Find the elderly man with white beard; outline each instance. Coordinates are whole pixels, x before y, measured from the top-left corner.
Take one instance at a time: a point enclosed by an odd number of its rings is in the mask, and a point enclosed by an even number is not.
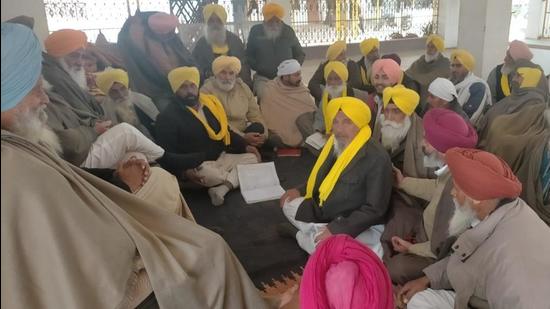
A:
[[[44,130],[43,107],[49,101],[41,86],[41,45],[30,29],[20,25],[1,23],[2,60],[1,91],[1,244],[2,260],[1,293],[10,297],[3,297],[0,304],[4,308],[152,308],[264,308],[268,307],[225,242],[217,235],[197,225],[189,212],[183,218],[160,208],[184,205],[175,176],[164,173],[169,182],[149,179],[151,186],[130,194],[66,162],[44,145],[40,133]],[[144,172],[141,168],[131,168],[131,173],[141,179]]]
[[[518,308],[535,309],[548,307],[548,292],[550,288],[550,246],[550,229],[519,196],[522,189],[521,183],[508,165],[503,160],[491,153],[473,149],[453,148],[446,152],[446,161],[453,179],[452,196],[456,209],[451,221],[449,233],[454,234],[462,233],[451,246],[452,250],[450,255],[423,270],[424,276],[405,284],[398,293],[397,298],[409,309],[452,309],[479,308],[512,309]]]
[[[203,12],[205,27],[205,34],[197,42],[192,52],[192,55],[200,70],[202,79],[206,80],[214,75],[212,65],[213,61],[218,57],[223,56],[232,56],[238,58],[241,64],[241,69],[238,75],[245,84],[252,88],[251,72],[250,68],[246,62],[245,47],[241,39],[235,34],[225,29],[225,25],[227,21],[227,13],[224,7],[218,4],[209,4],[204,7]]]
[[[212,68],[214,76],[206,80],[201,90],[202,93],[214,95],[219,99],[223,106],[228,119],[229,125],[232,131],[244,137],[247,143],[252,146],[259,147],[263,145],[267,136],[267,131],[265,123],[256,99],[249,88],[239,76],[239,73],[242,69],[240,60],[236,57],[224,56],[220,56],[213,61]]]
[[[436,108],[427,112],[423,120],[424,133],[423,150],[425,154],[423,166],[440,168],[436,171],[437,179],[427,179],[408,177],[404,177],[400,170],[394,169],[396,187],[411,195],[429,202],[417,222],[416,234],[412,240],[405,240],[402,236],[396,235],[391,238],[394,253],[386,262],[392,281],[397,284],[402,284],[408,281],[422,276],[422,269],[435,262],[437,257],[444,249],[442,245],[448,237],[447,232],[449,219],[452,213],[453,206],[450,194],[452,183],[452,179],[446,166],[445,155],[446,151],[453,147],[462,147],[473,148],[477,143],[478,139],[475,129],[466,121],[453,111]],[[403,222],[403,224],[410,224],[410,222]]]
[[[264,19],[262,24],[255,25],[251,28],[247,42],[246,51],[246,59],[251,68],[256,71],[253,80],[253,90],[260,100],[262,99],[264,87],[268,81],[277,77],[278,66],[285,60],[296,59],[301,66],[305,58],[305,54],[299,41],[293,29],[288,25],[284,23],[282,19],[285,14],[284,9],[281,5],[271,2],[264,5],[262,11]]]

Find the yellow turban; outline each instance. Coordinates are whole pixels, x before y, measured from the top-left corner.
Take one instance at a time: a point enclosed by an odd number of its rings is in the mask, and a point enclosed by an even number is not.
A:
[[[330,61],[325,65],[324,72],[324,76],[325,80],[326,80],[331,72],[335,72],[342,80],[342,81],[347,82],[349,74],[346,65],[339,61]]]
[[[542,75],[542,71],[540,69],[531,67],[520,67],[516,70],[518,74],[522,76],[523,80],[520,86],[520,88],[526,88],[537,87],[538,84]]]
[[[445,49],[444,41],[442,37],[438,35],[434,34],[430,34],[432,35],[429,35],[426,41],[426,45],[429,45],[427,44],[432,43],[436,48],[438,52],[443,52]]]
[[[44,43],[46,51],[48,54],[56,58],[63,57],[73,52],[86,47],[87,43],[87,37],[85,33],[81,31],[77,30],[69,29],[64,29],[53,32],[46,39]]]
[[[332,61],[336,60],[336,59],[342,52],[346,51],[347,46],[345,41],[339,40],[334,43],[328,47],[326,54],[326,56],[327,60]]]
[[[203,12],[204,20],[206,24],[210,18],[213,14],[220,18],[223,24],[224,23],[225,24],[227,20],[227,13],[224,7],[220,5],[216,4],[209,4],[204,7]]]
[[[241,68],[241,64],[240,60],[236,57],[230,56],[223,56],[223,55],[218,57],[213,61],[212,66],[212,70],[215,76],[219,73],[224,69],[229,69],[237,74],[240,72]]]
[[[370,39],[363,40],[360,44],[360,50],[363,56],[364,55],[365,56],[369,54],[375,47],[378,49],[380,48],[380,44],[378,39],[376,38],[368,38]]]
[[[322,207],[324,202],[327,200],[342,173],[353,159],[357,153],[367,142],[370,138],[372,133],[369,124],[371,117],[370,109],[365,103],[359,99],[351,97],[340,97],[330,101],[326,110],[328,123],[326,123],[327,133],[331,133],[332,123],[338,112],[342,111],[360,130],[347,147],[345,148],[321,183],[318,190],[319,194],[319,206]],[[317,176],[319,171],[331,152],[334,144],[334,135],[332,134],[323,148],[316,162],[308,179],[306,190],[306,198],[312,198],[315,185],[317,182]]]
[[[181,86],[184,82],[189,81],[193,83],[198,87],[200,82],[200,75],[199,70],[195,67],[189,67],[183,66],[185,67],[179,67],[169,72],[168,77],[169,82],[173,92],[176,93]]]
[[[400,84],[393,87],[386,87],[383,92],[383,103],[385,108],[391,101],[407,116],[411,116],[414,112],[416,108],[419,103],[420,98],[417,92],[413,90],[407,88]]]
[[[96,83],[98,87],[104,94],[108,94],[111,88],[115,82],[122,84],[127,88],[129,84],[129,78],[127,72],[121,69],[109,69],[101,72],[96,75]]]
[[[262,11],[263,16],[265,21],[269,21],[270,20],[274,17],[278,17],[276,18],[281,19],[285,16],[284,8],[280,5],[276,3],[271,2],[264,5]]]
[[[462,49],[456,49],[451,55],[451,61],[457,60],[470,71],[470,72],[474,70],[475,66],[475,59],[471,53],[466,50]]]

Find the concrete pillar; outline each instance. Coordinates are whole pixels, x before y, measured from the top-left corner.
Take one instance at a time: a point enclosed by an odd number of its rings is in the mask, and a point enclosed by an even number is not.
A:
[[[526,38],[533,39],[538,39],[542,32],[542,26],[543,22],[545,5],[544,1],[538,0],[530,0],[529,2],[527,16],[527,25],[525,34]]]
[[[462,0],[460,6],[460,11],[458,33],[458,47],[469,50],[476,59],[476,66],[474,73],[482,78],[486,79],[493,67],[502,62],[508,45],[512,0]]]
[[[444,39],[446,48],[453,48],[457,46],[458,36],[459,15],[460,5],[460,1],[452,0],[439,0],[438,32]]]
[[[34,18],[34,31],[42,43],[49,33],[45,9],[43,0],[1,0],[1,21],[5,21],[14,17],[21,15],[25,15]]]

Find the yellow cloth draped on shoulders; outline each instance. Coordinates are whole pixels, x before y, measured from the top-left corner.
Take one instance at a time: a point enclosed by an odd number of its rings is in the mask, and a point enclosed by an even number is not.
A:
[[[188,109],[203,125],[209,136],[213,140],[218,141],[223,140],[225,145],[230,145],[230,135],[229,133],[227,116],[223,107],[222,103],[214,96],[201,93],[199,97],[199,100],[202,105],[210,110],[218,122],[220,126],[220,130],[216,133],[204,118],[200,116],[198,112],[194,109],[188,106]]]

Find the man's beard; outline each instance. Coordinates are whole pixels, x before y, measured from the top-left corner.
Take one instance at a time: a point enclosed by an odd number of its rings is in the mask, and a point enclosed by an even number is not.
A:
[[[333,148],[334,155],[338,158],[342,153],[348,145],[343,139],[335,137],[334,141]]]
[[[114,103],[116,113],[121,122],[125,122],[134,126],[138,126],[140,123],[138,118],[133,104],[130,100],[128,96],[117,100],[113,100],[112,105]],[[109,100],[112,100],[110,97]]]
[[[431,54],[425,53],[424,56],[425,62],[429,63],[435,61],[439,56],[439,52],[437,52],[433,55],[429,55]]]
[[[181,104],[188,107],[193,107],[197,105],[198,103],[198,96],[194,94],[188,94],[187,96],[183,97],[177,96],[176,100]]]
[[[468,72],[466,75],[462,76],[461,76],[454,74],[451,73],[450,81],[455,85],[459,84],[460,83],[465,80],[465,79],[468,75]]]
[[[469,228],[470,228],[475,221],[478,220],[476,214],[472,208],[472,204],[470,200],[466,199],[464,205],[460,205],[457,200],[453,198],[455,209],[453,216],[449,223],[449,227],[448,231],[450,236],[457,236],[461,234]]]
[[[82,67],[78,68],[71,67],[66,63],[65,59],[61,58],[59,62],[62,67],[69,75],[74,82],[82,89],[86,91],[88,90],[88,88],[85,70]]]
[[[211,45],[218,45],[216,46],[225,45],[226,43],[226,29],[222,26],[209,26],[207,25],[205,29],[205,38],[207,42]]]
[[[334,85],[330,86],[328,85],[326,86],[326,90],[328,93],[331,99],[341,97],[343,94],[344,86],[343,84],[341,85]]]
[[[381,126],[381,138],[382,144],[386,150],[391,152],[395,151],[399,147],[401,143],[406,137],[411,126],[411,121],[409,115],[405,118],[403,123],[400,124],[390,120],[386,120],[383,114],[380,116]]]
[[[50,150],[60,155],[62,154],[62,148],[58,136],[46,124],[48,116],[45,110],[46,106],[42,106],[33,110],[29,109],[16,115],[12,128],[9,130],[18,135],[33,143],[40,144],[46,147]]]
[[[504,63],[500,70],[502,75],[508,75],[513,72],[514,67],[511,65],[507,65],[509,64]]]
[[[263,26],[264,32],[267,38],[271,40],[275,40],[281,35],[283,27],[281,26],[283,25],[278,25],[275,27],[267,27],[264,23]]]
[[[423,159],[424,167],[429,168],[440,168],[444,166],[445,166],[445,162],[442,161],[438,156],[437,151],[436,153],[435,151],[428,155],[425,154]]]
[[[230,80],[223,80],[216,77],[215,80],[216,85],[222,90],[226,92],[232,91],[236,83],[236,78],[234,78]]]

